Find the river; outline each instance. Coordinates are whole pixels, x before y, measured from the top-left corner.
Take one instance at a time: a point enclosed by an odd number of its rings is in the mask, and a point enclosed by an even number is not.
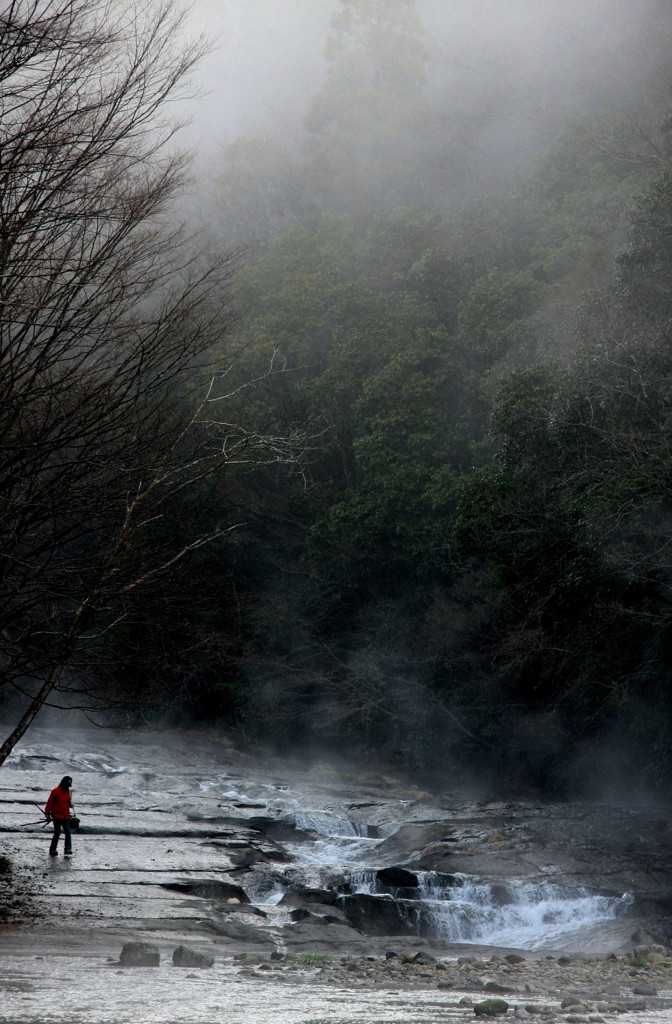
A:
[[[357,1000],[340,985],[327,991],[314,972],[332,958],[428,955],[445,959],[514,950],[527,956],[624,954],[640,941],[667,942],[671,848],[666,819],[658,809],[615,805],[545,803],[461,791],[459,779],[447,780],[446,792],[428,792],[379,767],[316,758],[291,760],[248,750],[238,741],[209,732],[34,730],[0,771],[0,848],[13,862],[12,885],[19,895],[0,932],[2,959],[0,1021],[66,1021],[70,1024],[139,1024],[143,1021],[257,1022],[272,1014],[280,1022],[437,1020],[462,1019],[464,1010],[437,997],[436,988],[358,989]],[[73,796],[82,827],[75,835],[73,859],[47,857],[49,837],[38,818],[49,791],[66,773],[73,777]],[[153,943],[162,954],[159,968],[123,968],[118,961],[123,944],[136,939]],[[170,953],[180,944],[213,957],[211,970],[175,971]],[[273,984],[262,984],[257,968],[274,956]],[[257,957],[252,975],[244,957]]]

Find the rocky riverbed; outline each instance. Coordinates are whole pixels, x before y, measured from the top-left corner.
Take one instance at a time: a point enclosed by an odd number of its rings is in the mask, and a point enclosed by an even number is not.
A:
[[[312,759],[294,763],[244,751],[233,740],[203,733],[53,733],[36,731],[0,770],[0,853],[12,859],[12,874],[0,878],[0,1022],[65,1021],[69,1024],[256,1023],[270,1015],[281,1024],[470,1020],[491,1015],[523,1019],[672,1021],[672,916],[672,844],[665,814],[650,808],[495,799],[461,790],[459,779],[447,780],[446,791],[427,793],[406,780],[368,767]],[[72,859],[47,857],[48,838],[36,809],[64,773],[73,776],[76,808],[82,823]],[[126,943],[151,945],[159,966],[129,966],[119,959]],[[193,952],[192,967],[172,966],[177,947]],[[52,993],[64,975],[70,980],[55,1006]]]

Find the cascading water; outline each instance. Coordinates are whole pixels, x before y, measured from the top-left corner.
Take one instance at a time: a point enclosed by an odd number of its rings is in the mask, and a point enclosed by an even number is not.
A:
[[[355,823],[328,810],[295,810],[290,816],[296,828],[315,837],[312,842],[290,844],[296,861],[317,870],[323,883],[329,887],[339,868],[345,869],[336,885],[340,892],[375,896],[396,902],[400,920],[407,923],[409,931],[448,942],[507,946],[533,950],[547,947],[573,932],[617,919],[633,901],[628,893],[620,897],[600,895],[585,888],[511,881],[505,883],[491,882],[459,874],[445,875],[434,872],[407,873],[416,881],[396,887],[380,879],[381,872],[364,866],[357,871],[356,864],[370,864],[380,839],[369,837],[367,826]]]
[[[293,862],[286,868],[273,861],[256,863],[241,880],[251,901],[263,910],[267,918],[282,925],[288,918],[292,904],[282,898],[294,892],[313,887],[347,895],[363,894],[397,909],[400,931],[392,934],[414,934],[453,943],[507,946],[527,949],[558,948],[581,932],[581,942],[590,928],[615,920],[626,912],[632,897],[605,896],[585,888],[561,886],[548,882],[535,885],[521,881],[497,882],[467,875],[403,870],[371,865],[390,864],[390,850],[378,849],[398,828],[385,819],[383,839],[360,816],[367,803],[311,804],[291,786],[215,771],[204,777],[200,770],[193,783],[198,792],[217,799],[217,809],[264,809],[271,820],[286,824],[297,838],[282,841]],[[142,773],[143,790],[154,783],[154,765],[143,760],[134,765],[123,758],[88,751],[76,759],[77,770],[114,780],[134,771]],[[185,786],[181,776],[170,777],[176,791]]]
[[[459,885],[444,890],[426,883],[421,886],[422,916],[431,933],[438,938],[453,942],[473,942],[533,949],[548,945],[569,932],[619,917],[633,900],[627,894],[619,898],[599,895],[579,887],[565,887],[547,883],[534,885],[521,882],[495,885],[463,876]]]
[[[369,838],[369,826],[355,823],[348,819],[334,814],[326,810],[297,810],[291,816],[296,827],[304,831],[312,831],[322,835],[334,838]]]
[[[445,876],[434,872],[416,873],[417,886],[395,887],[380,881],[381,871],[364,870],[347,873],[343,890],[351,894],[359,893],[397,901],[400,917],[418,934],[454,943],[469,943],[535,949],[547,947],[569,933],[615,919],[623,914],[633,901],[629,893],[618,897],[599,895],[585,888],[561,886],[552,883],[534,884],[512,881],[505,884],[484,881],[459,874]]]
[[[317,810],[294,809],[288,818],[298,830],[304,833],[312,833],[317,837],[310,843],[290,843],[286,844],[298,861],[321,867],[335,868],[342,864],[348,864],[370,856],[372,851],[381,841],[378,837],[372,836],[370,826],[358,823],[325,809]]]

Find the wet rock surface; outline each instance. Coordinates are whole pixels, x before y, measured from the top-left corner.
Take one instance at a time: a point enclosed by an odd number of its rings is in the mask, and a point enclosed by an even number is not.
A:
[[[13,861],[11,879],[0,875],[0,1022],[68,1019],[72,1024],[219,1021],[232,1004],[222,991],[235,983],[237,1011],[226,1020],[256,1024],[271,1006],[277,1022],[472,1020],[478,1004],[488,1004],[495,1016],[551,1020],[639,1019],[672,1021],[671,888],[672,844],[665,816],[644,809],[521,801],[492,801],[417,790],[406,780],[331,763],[291,763],[248,755],[229,740],[204,734],[32,734],[0,771],[0,851]],[[50,790],[64,773],[73,776],[75,805],[81,821],[72,859],[47,857],[49,835],[36,820]],[[133,1010],[110,992],[110,971],[127,971],[120,952],[130,944],[155,946],[160,965],[132,967],[133,987],[144,994]],[[78,991],[51,1017],[50,989],[64,955]],[[182,980],[199,990],[184,995],[173,980],[176,949]]]

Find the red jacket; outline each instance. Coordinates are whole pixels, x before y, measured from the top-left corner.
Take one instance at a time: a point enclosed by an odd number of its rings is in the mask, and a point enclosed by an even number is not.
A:
[[[64,791],[59,785],[52,790],[45,806],[44,813],[58,819],[70,819],[70,814],[71,796],[70,791]]]

